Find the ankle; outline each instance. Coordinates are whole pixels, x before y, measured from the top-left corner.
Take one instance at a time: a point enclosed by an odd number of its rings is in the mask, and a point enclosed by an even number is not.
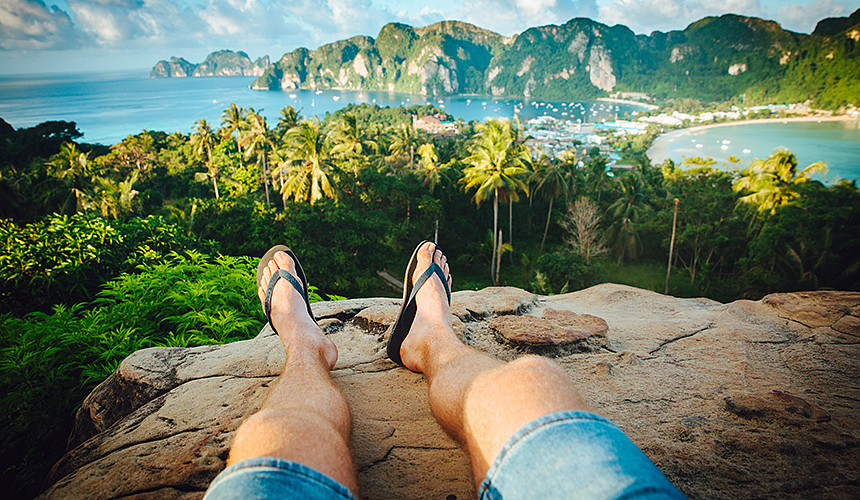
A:
[[[333,342],[325,336],[319,328],[314,325],[316,331],[312,334],[307,331],[299,335],[288,337],[282,334],[281,339],[286,349],[286,365],[293,365],[299,364],[303,365],[311,365],[320,364],[324,366],[329,370],[333,369],[338,359],[338,352],[337,348]]]
[[[401,348],[401,356],[406,367],[413,371],[426,374],[433,371],[438,367],[448,363],[452,358],[456,357],[459,350],[465,346],[456,335],[450,325],[434,325],[425,327],[418,331],[411,332]]]

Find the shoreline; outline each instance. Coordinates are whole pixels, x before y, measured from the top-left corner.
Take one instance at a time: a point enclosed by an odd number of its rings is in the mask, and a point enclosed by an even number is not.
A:
[[[776,123],[801,122],[824,122],[847,121],[858,121],[858,118],[845,115],[837,116],[810,116],[783,118],[765,118],[749,120],[743,120],[700,125],[687,128],[672,130],[656,137],[652,144],[646,152],[647,158],[654,164],[655,158],[665,159],[668,153],[666,144],[674,139],[697,132],[715,128],[730,126],[737,126],[749,124]]]
[[[641,107],[650,111],[653,110],[659,109],[659,106],[654,105],[631,100],[620,99],[614,98],[601,97],[593,100],[599,101],[610,102],[624,104]]]

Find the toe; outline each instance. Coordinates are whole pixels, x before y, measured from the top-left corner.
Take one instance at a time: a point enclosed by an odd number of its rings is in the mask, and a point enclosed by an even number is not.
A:
[[[289,255],[282,251],[280,251],[274,254],[274,259],[279,267],[288,271],[292,273],[294,270],[294,265]]]
[[[270,261],[268,265],[263,269],[261,276],[260,283],[258,283],[258,295],[261,302],[265,302],[266,293],[268,286],[269,281],[270,281],[273,274],[271,269],[272,261]]]

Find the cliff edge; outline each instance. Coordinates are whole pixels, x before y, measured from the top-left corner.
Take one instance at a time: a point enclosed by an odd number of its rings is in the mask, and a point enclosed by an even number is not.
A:
[[[695,498],[803,497],[850,498],[857,494],[860,457],[860,292],[821,292],[772,294],[759,301],[741,301],[725,304],[706,299],[680,299],[622,285],[606,284],[567,294],[544,298],[512,287],[456,292],[452,298],[455,330],[468,344],[507,360],[529,353],[551,356],[563,367],[594,411],[613,419],[686,495]],[[285,349],[267,326],[256,338],[232,344],[191,348],[155,348],[138,351],[124,360],[118,370],[93,391],[79,410],[68,453],[53,468],[41,498],[200,498],[213,477],[223,469],[233,435],[244,417],[258,409],[283,365]],[[427,386],[422,376],[401,368],[386,359],[384,332],[398,312],[399,299],[355,299],[313,304],[314,313],[341,353],[333,374],[350,403],[354,420],[353,448],[364,498],[475,498],[467,458],[435,423],[427,404]]]

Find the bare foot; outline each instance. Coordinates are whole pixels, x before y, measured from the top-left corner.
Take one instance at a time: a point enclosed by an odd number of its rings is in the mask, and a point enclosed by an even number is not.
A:
[[[409,332],[401,346],[400,353],[404,366],[413,371],[424,373],[430,356],[434,351],[441,352],[440,345],[453,341],[459,344],[460,340],[453,331],[451,313],[446,292],[438,276],[434,273],[416,293],[416,315]],[[450,289],[452,281],[446,256],[432,243],[428,242],[418,252],[418,263],[412,277],[413,283],[434,262],[442,268]]]
[[[287,351],[288,362],[296,356],[315,354],[321,356],[331,369],[336,363],[338,354],[336,346],[324,334],[308,314],[303,297],[288,280],[281,278],[276,284],[273,290],[270,305],[272,322]],[[264,270],[258,288],[258,296],[264,304],[268,284],[273,274],[277,273],[279,268],[284,269],[295,277],[296,273],[294,261],[284,252],[278,251]]]

